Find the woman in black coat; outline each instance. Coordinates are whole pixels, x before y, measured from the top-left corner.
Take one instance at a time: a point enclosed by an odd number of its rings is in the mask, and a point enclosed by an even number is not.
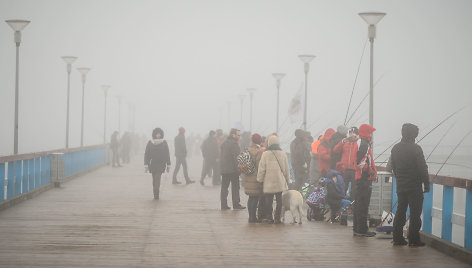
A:
[[[152,131],[152,139],[148,143],[145,150],[144,161],[145,166],[145,170],[152,173],[153,183],[153,191],[155,200],[159,200],[159,190],[160,186],[161,176],[164,171],[169,172],[171,162],[170,161],[170,157],[168,145],[164,139],[164,133],[162,129],[157,128]]]

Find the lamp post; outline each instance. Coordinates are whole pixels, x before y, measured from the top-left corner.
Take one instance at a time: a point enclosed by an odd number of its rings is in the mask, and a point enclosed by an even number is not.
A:
[[[121,103],[122,97],[123,96],[120,95],[116,96],[116,97],[118,101],[118,133],[121,133]]]
[[[303,128],[306,132],[307,120],[307,79],[310,66],[309,63],[316,57],[313,55],[299,55],[298,57],[301,59],[304,64],[305,80],[305,91],[304,110]]]
[[[246,96],[247,95],[241,94],[237,95],[239,96],[240,102],[240,123],[242,127],[243,111],[243,106],[244,100]]]
[[[228,119],[228,128],[229,130],[232,126],[231,121],[231,102],[229,101],[227,101],[227,105]]]
[[[83,141],[84,123],[84,104],[85,88],[86,76],[87,74],[90,70],[90,68],[77,68],[77,69],[82,75],[82,104],[81,123],[81,135],[80,146],[83,147]]]
[[[108,91],[111,86],[109,85],[102,85],[101,87],[104,93],[104,130],[103,139],[103,143],[106,144],[106,128],[107,110],[107,99]]]
[[[374,40],[376,36],[376,25],[387,13],[375,12],[364,12],[358,14],[368,25],[368,35],[370,43],[370,82],[369,105],[369,123],[372,127],[374,125],[373,106],[373,52],[373,48]]]
[[[285,76],[285,73],[273,73],[272,76],[276,79],[277,93],[277,97],[276,114],[276,133],[278,133],[279,129],[279,95],[281,79]]]
[[[255,88],[248,88],[247,91],[249,92],[250,100],[250,126],[249,130],[251,134],[252,133],[252,129],[253,113],[253,97],[256,90]]]
[[[67,103],[66,122],[66,144],[65,148],[69,148],[69,118],[70,94],[70,79],[71,69],[72,63],[76,61],[77,59],[77,57],[71,56],[63,56],[62,58],[67,65],[67,69],[66,69],[68,74],[67,85]]]
[[[14,41],[16,45],[16,64],[15,87],[15,104],[14,127],[14,155],[18,154],[18,125],[19,95],[19,49],[21,41],[21,31],[31,22],[26,20],[7,20],[5,21],[14,31]]]

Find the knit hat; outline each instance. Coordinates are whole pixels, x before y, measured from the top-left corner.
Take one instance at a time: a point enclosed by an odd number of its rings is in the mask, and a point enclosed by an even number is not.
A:
[[[183,127],[181,127],[178,129],[179,133],[185,133],[185,128]]]
[[[262,143],[262,139],[261,135],[260,135],[256,133],[252,135],[251,139],[254,144],[256,144],[260,145]]]
[[[268,146],[270,146],[274,144],[280,144],[278,137],[274,135],[273,135],[269,137],[268,142]]]

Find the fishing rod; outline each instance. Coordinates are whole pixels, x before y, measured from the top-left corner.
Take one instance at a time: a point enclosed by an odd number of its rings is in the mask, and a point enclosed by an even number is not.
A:
[[[348,108],[347,109],[346,114],[343,125],[346,125],[346,122],[349,111],[351,104],[353,95],[357,81],[361,65],[365,51],[365,49],[367,42],[367,37],[365,41],[361,57],[359,63],[356,75],[353,86],[351,93],[350,99],[348,104]]]
[[[455,124],[456,123],[452,124],[440,139],[438,143],[437,143],[433,149],[429,154],[426,159],[426,161],[429,159],[432,154],[440,144],[445,137],[454,126]]]
[[[444,119],[437,125],[427,133],[420,139],[415,143],[418,143],[420,142],[426,137],[433,131],[449,119],[464,109],[470,105],[465,105],[453,113],[448,116]]]
[[[344,123],[346,124],[350,123],[349,122],[358,110],[362,104],[366,99],[369,96],[370,92],[367,92],[367,93],[358,105],[347,121],[347,122]],[[376,83],[375,81],[374,87],[378,84],[385,75],[385,72],[383,75],[378,78],[380,79],[377,79]]]
[[[468,136],[472,133],[472,131],[471,129],[468,133],[467,132],[460,141],[454,148],[441,166],[435,175],[435,177],[437,177],[439,173],[444,166],[455,151],[460,145],[467,137]]]

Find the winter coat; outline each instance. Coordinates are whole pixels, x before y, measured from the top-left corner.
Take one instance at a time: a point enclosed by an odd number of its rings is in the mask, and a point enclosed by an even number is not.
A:
[[[246,194],[252,196],[257,196],[263,194],[262,183],[258,182],[257,180],[258,168],[262,155],[261,147],[259,145],[255,144],[251,144],[251,146],[247,148],[247,150],[250,154],[251,155],[251,159],[255,165],[256,169],[254,173],[250,175],[245,175],[243,178],[243,184],[245,191]]]
[[[357,164],[361,171],[361,175],[359,178],[363,177],[369,180],[377,180],[377,171],[375,165],[371,148],[371,135],[376,129],[371,126],[367,124],[362,124],[359,128],[360,145],[357,153]]]
[[[295,134],[296,138],[291,142],[290,147],[290,151],[291,161],[292,165],[295,170],[302,169],[308,167],[311,158],[310,153],[310,149],[306,142],[305,137],[304,131],[299,129],[298,128],[295,132]]]
[[[265,152],[263,153],[259,164],[257,176],[257,181],[263,183],[263,193],[277,193],[282,192],[288,189],[288,185],[290,182],[290,174],[287,156],[282,150],[272,150],[271,145],[279,145],[278,138],[275,136],[271,136],[268,141],[269,146]]]
[[[219,150],[217,140],[215,137],[210,136],[206,139],[205,139],[201,146],[202,155],[204,159],[211,162],[216,161],[216,160],[219,156]]]
[[[336,152],[333,150],[331,153],[330,165],[331,169],[336,169],[336,165],[340,160],[341,162],[342,154],[341,152]],[[333,148],[347,136],[338,132],[335,132],[331,138],[331,144],[333,149]]]
[[[360,178],[361,172],[360,168],[357,165],[358,140],[358,139],[356,138],[349,137],[344,144],[341,140],[333,149],[336,153],[342,153],[341,161],[337,162],[336,168],[339,172],[344,173],[346,169],[355,170],[356,172],[356,178]]]
[[[187,155],[187,151],[186,146],[185,137],[183,133],[180,133],[175,137],[174,142],[175,148],[174,146],[175,152],[175,156],[178,158],[185,158]]]
[[[397,183],[397,193],[407,192],[413,190],[422,190],[422,184],[424,184],[425,188],[429,189],[429,177],[427,164],[426,164],[423,152],[421,147],[414,142],[418,134],[417,126],[411,124],[407,124],[402,128],[403,139],[391,149],[391,164]]]
[[[237,157],[240,153],[240,148],[236,139],[235,139],[230,136],[228,136],[221,146],[220,165],[221,174],[232,174],[236,173],[239,174],[239,171],[237,163]]]
[[[330,166],[331,152],[332,149],[331,140],[332,135],[335,133],[334,129],[330,128],[325,132],[323,139],[322,139],[318,148],[319,165],[320,173],[323,174],[323,170],[326,174],[331,170]]]
[[[162,139],[155,139],[148,142],[145,150],[144,161],[144,165],[148,165],[150,173],[162,173],[165,171],[166,165],[171,165],[168,145],[166,141]]]

